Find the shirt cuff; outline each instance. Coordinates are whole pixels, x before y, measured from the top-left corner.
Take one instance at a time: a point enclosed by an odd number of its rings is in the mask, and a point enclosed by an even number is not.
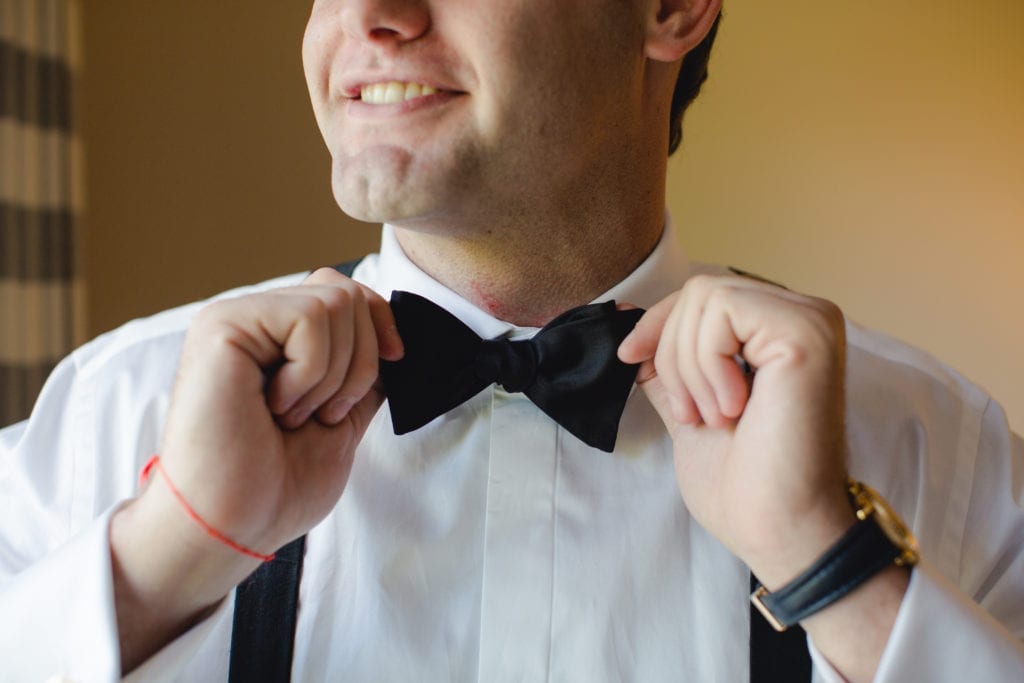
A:
[[[97,682],[115,682],[121,679],[119,642],[113,591],[113,581],[108,524],[119,503],[98,518],[83,532],[0,587],[0,654],[5,680],[43,681],[50,679]],[[173,678],[191,659],[209,633],[228,610],[224,601],[212,615],[161,650],[132,674],[127,680],[163,680]]]
[[[914,680],[957,683],[968,680],[989,681],[1004,681],[1017,680],[1024,669],[1024,644],[974,602],[926,561],[922,559],[915,568],[874,679],[878,683]],[[831,665],[809,639],[808,644],[817,679],[826,683],[845,683],[845,679]]]
[[[79,681],[110,682],[120,679],[120,659],[114,603],[108,531],[112,508],[80,534],[6,583],[0,593],[0,651],[5,651],[0,657],[9,680],[40,681],[52,678]]]
[[[124,677],[123,683],[168,683],[181,679],[182,670],[189,664],[201,647],[223,619],[231,619],[233,612],[233,600],[227,598],[222,600],[215,611],[208,617],[177,638]]]

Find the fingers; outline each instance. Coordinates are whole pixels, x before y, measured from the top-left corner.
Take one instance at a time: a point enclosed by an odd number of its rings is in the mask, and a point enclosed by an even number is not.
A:
[[[390,304],[383,298],[368,287],[362,286],[368,306],[368,311],[375,333],[380,358],[391,361],[400,360],[404,354],[404,348]]]
[[[290,387],[289,383],[294,379],[289,372],[294,366],[296,375],[303,370],[300,362],[289,362],[293,357],[287,344],[284,349],[286,361],[274,378],[268,395],[272,396],[280,378],[282,388],[307,389],[302,397],[285,413],[278,413],[280,424],[287,428],[297,428],[313,415],[323,424],[333,426],[342,420],[367,396],[378,377],[378,358],[397,359],[403,355],[403,348],[390,307],[386,301],[370,289],[351,280],[328,268],[322,268],[313,273],[295,292],[298,296],[314,297],[325,303],[327,319],[326,335],[319,338],[317,348],[304,347],[298,338],[296,352],[308,354],[308,358],[317,359],[325,352],[327,361],[326,367]]]
[[[698,291],[699,287],[690,287],[677,303],[675,314],[670,320],[677,328],[671,344],[660,350],[656,358],[656,365],[668,392],[673,412],[678,421],[687,424],[698,423],[702,420],[712,426],[721,426],[714,389],[696,361],[696,350],[705,309],[702,292]]]
[[[356,346],[357,337],[367,337],[367,330],[356,332],[360,318],[369,319],[365,312],[360,317],[359,310],[365,308],[362,292],[357,288],[350,291],[341,288],[306,285],[300,291],[288,295],[295,311],[301,311],[301,316],[284,342],[282,351],[285,361],[271,381],[268,393],[269,405],[274,406],[277,395],[298,396],[290,406],[276,413],[282,426],[293,429],[303,424],[313,413],[324,409],[325,404],[334,396],[350,374],[364,375],[367,364],[372,368],[376,363],[375,340],[371,339],[369,352],[366,343]],[[368,320],[362,326],[368,327]]]
[[[620,346],[619,355],[623,362],[641,362],[637,382],[642,385],[657,379],[660,386],[658,396],[663,396],[675,421],[682,424],[704,423],[715,428],[731,426],[742,414],[751,393],[751,381],[741,360],[755,368],[786,358],[827,355],[842,335],[842,315],[833,305],[761,282],[733,277],[694,276],[683,289],[660,302],[649,310]]]
[[[379,358],[398,359],[404,352],[390,307],[385,300],[368,288],[329,269],[319,269],[301,285],[215,303],[202,311],[195,326],[199,339],[227,341],[226,347],[239,349],[269,378],[264,388],[267,406],[279,425],[287,429],[296,429],[312,417],[329,427],[337,424],[370,393],[378,377]]]
[[[707,415],[716,410],[725,422],[736,419],[741,415],[748,393],[748,386],[740,365],[736,359],[742,351],[742,345],[734,332],[726,303],[717,302],[721,295],[712,294],[710,303],[706,308],[709,315],[704,316],[696,334],[696,354],[689,366],[700,370],[709,392]]]
[[[342,287],[356,286],[363,292],[365,304],[368,308],[377,341],[379,355],[386,360],[399,360],[405,351],[389,303],[373,290],[342,275],[332,268],[323,267],[315,271],[304,281],[303,285],[324,285]]]
[[[276,304],[265,311],[257,322],[279,345],[282,362],[270,380],[266,392],[268,407],[284,426],[294,427],[306,420],[312,409],[302,405],[301,399],[314,389],[327,370],[330,360],[330,343],[331,331],[336,325],[332,323],[329,305],[316,296],[279,292],[268,296],[267,301]]]
[[[681,292],[676,291],[647,310],[630,333],[623,341],[618,350],[618,356],[624,363],[640,363],[653,359],[659,343],[665,323],[672,312]],[[621,304],[618,308],[626,308]]]
[[[336,376],[323,384],[325,392],[333,387],[336,379],[340,377],[340,386],[321,404],[318,395],[313,402],[320,405],[316,413],[317,418],[322,424],[335,425],[348,414],[352,407],[366,395],[376,380],[378,372],[377,355],[377,340],[368,306],[359,306],[354,309],[354,320],[338,337],[340,344],[335,344],[335,348],[352,348],[351,355],[335,352]],[[373,359],[372,363],[360,362],[364,359]],[[347,340],[347,347],[343,345]]]

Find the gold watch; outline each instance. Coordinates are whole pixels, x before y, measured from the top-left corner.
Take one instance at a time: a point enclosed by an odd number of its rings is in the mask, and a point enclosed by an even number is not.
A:
[[[858,522],[835,543],[815,562],[795,579],[775,592],[770,592],[760,585],[751,596],[752,602],[776,630],[781,631],[835,602],[887,566],[911,567],[919,560],[918,545],[912,533],[887,502],[873,488],[848,478],[848,494]]]

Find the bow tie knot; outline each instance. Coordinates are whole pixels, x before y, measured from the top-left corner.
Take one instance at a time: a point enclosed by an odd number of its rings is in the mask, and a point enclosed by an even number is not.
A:
[[[616,356],[618,346],[643,314],[641,309],[618,311],[613,301],[574,308],[553,320],[529,340],[513,341],[506,339],[483,340],[448,311],[417,295],[396,290],[392,295],[391,306],[406,353],[400,361],[381,361],[381,372],[396,435],[411,432],[466,401],[494,382],[510,393],[521,392],[561,426],[591,446],[612,452],[620,418],[639,366],[623,364]]]
[[[497,383],[510,393],[522,392],[534,382],[538,365],[538,361],[535,346],[528,341],[511,341],[507,339],[497,339],[493,340],[482,340],[475,361],[475,370],[478,377],[487,384]]]

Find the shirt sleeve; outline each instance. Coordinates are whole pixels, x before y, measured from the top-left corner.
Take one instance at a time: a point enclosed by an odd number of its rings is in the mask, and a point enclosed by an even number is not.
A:
[[[47,382],[28,421],[0,430],[0,615],[0,681],[43,681],[55,676],[74,681],[119,681],[120,657],[109,540],[109,521],[116,508],[135,494],[140,463],[156,449],[162,429],[182,336],[175,321],[156,321],[163,325],[131,326],[90,343],[62,361]],[[186,665],[226,609],[223,605],[217,612],[156,654],[143,668],[143,679],[152,681],[155,668],[169,678]]]
[[[79,524],[73,519],[77,502],[74,493],[83,475],[80,465],[82,436],[77,429],[73,407],[80,395],[75,360],[69,357],[58,366],[46,383],[29,420],[0,431],[0,615],[0,679],[15,681],[45,680],[56,675],[76,680],[109,681],[119,678],[119,654],[113,602],[110,557],[106,528],[114,507]]]
[[[117,681],[121,679],[117,624],[114,606],[111,559],[109,548],[109,522],[115,507],[96,520],[89,528],[6,584],[0,596],[0,614],[20,616],[0,620],[0,641],[12,649],[3,658],[2,680],[46,680],[56,677],[74,681]],[[172,681],[187,664],[220,620],[228,617],[230,600],[224,600],[213,614],[169,644],[124,678],[126,683]]]
[[[957,683],[964,681],[1019,681],[1024,673],[1024,489],[1024,441],[1009,430],[999,405],[990,402],[983,416],[966,515],[952,522],[963,525],[958,576],[947,577],[925,556],[915,569],[875,677],[879,683],[915,680]],[[812,645],[810,649],[819,680],[834,683],[845,681]]]
[[[4,651],[1,679],[13,681],[43,681],[55,676],[73,680],[105,682],[119,680],[120,668],[116,621],[114,613],[109,553],[105,528],[110,515],[106,515],[84,532],[4,583],[0,596],[0,642]]]
[[[895,624],[876,676],[877,681],[1008,681],[1018,681],[1024,671],[1024,644],[1010,631],[926,562],[922,562],[914,571],[914,576]]]
[[[1024,670],[1024,645],[1000,623],[943,576],[925,560],[916,567],[875,678],[877,682],[925,681],[958,683],[971,680],[988,681],[1017,681]],[[846,683],[846,679],[835,670],[809,639],[809,648],[818,681],[825,683]]]

